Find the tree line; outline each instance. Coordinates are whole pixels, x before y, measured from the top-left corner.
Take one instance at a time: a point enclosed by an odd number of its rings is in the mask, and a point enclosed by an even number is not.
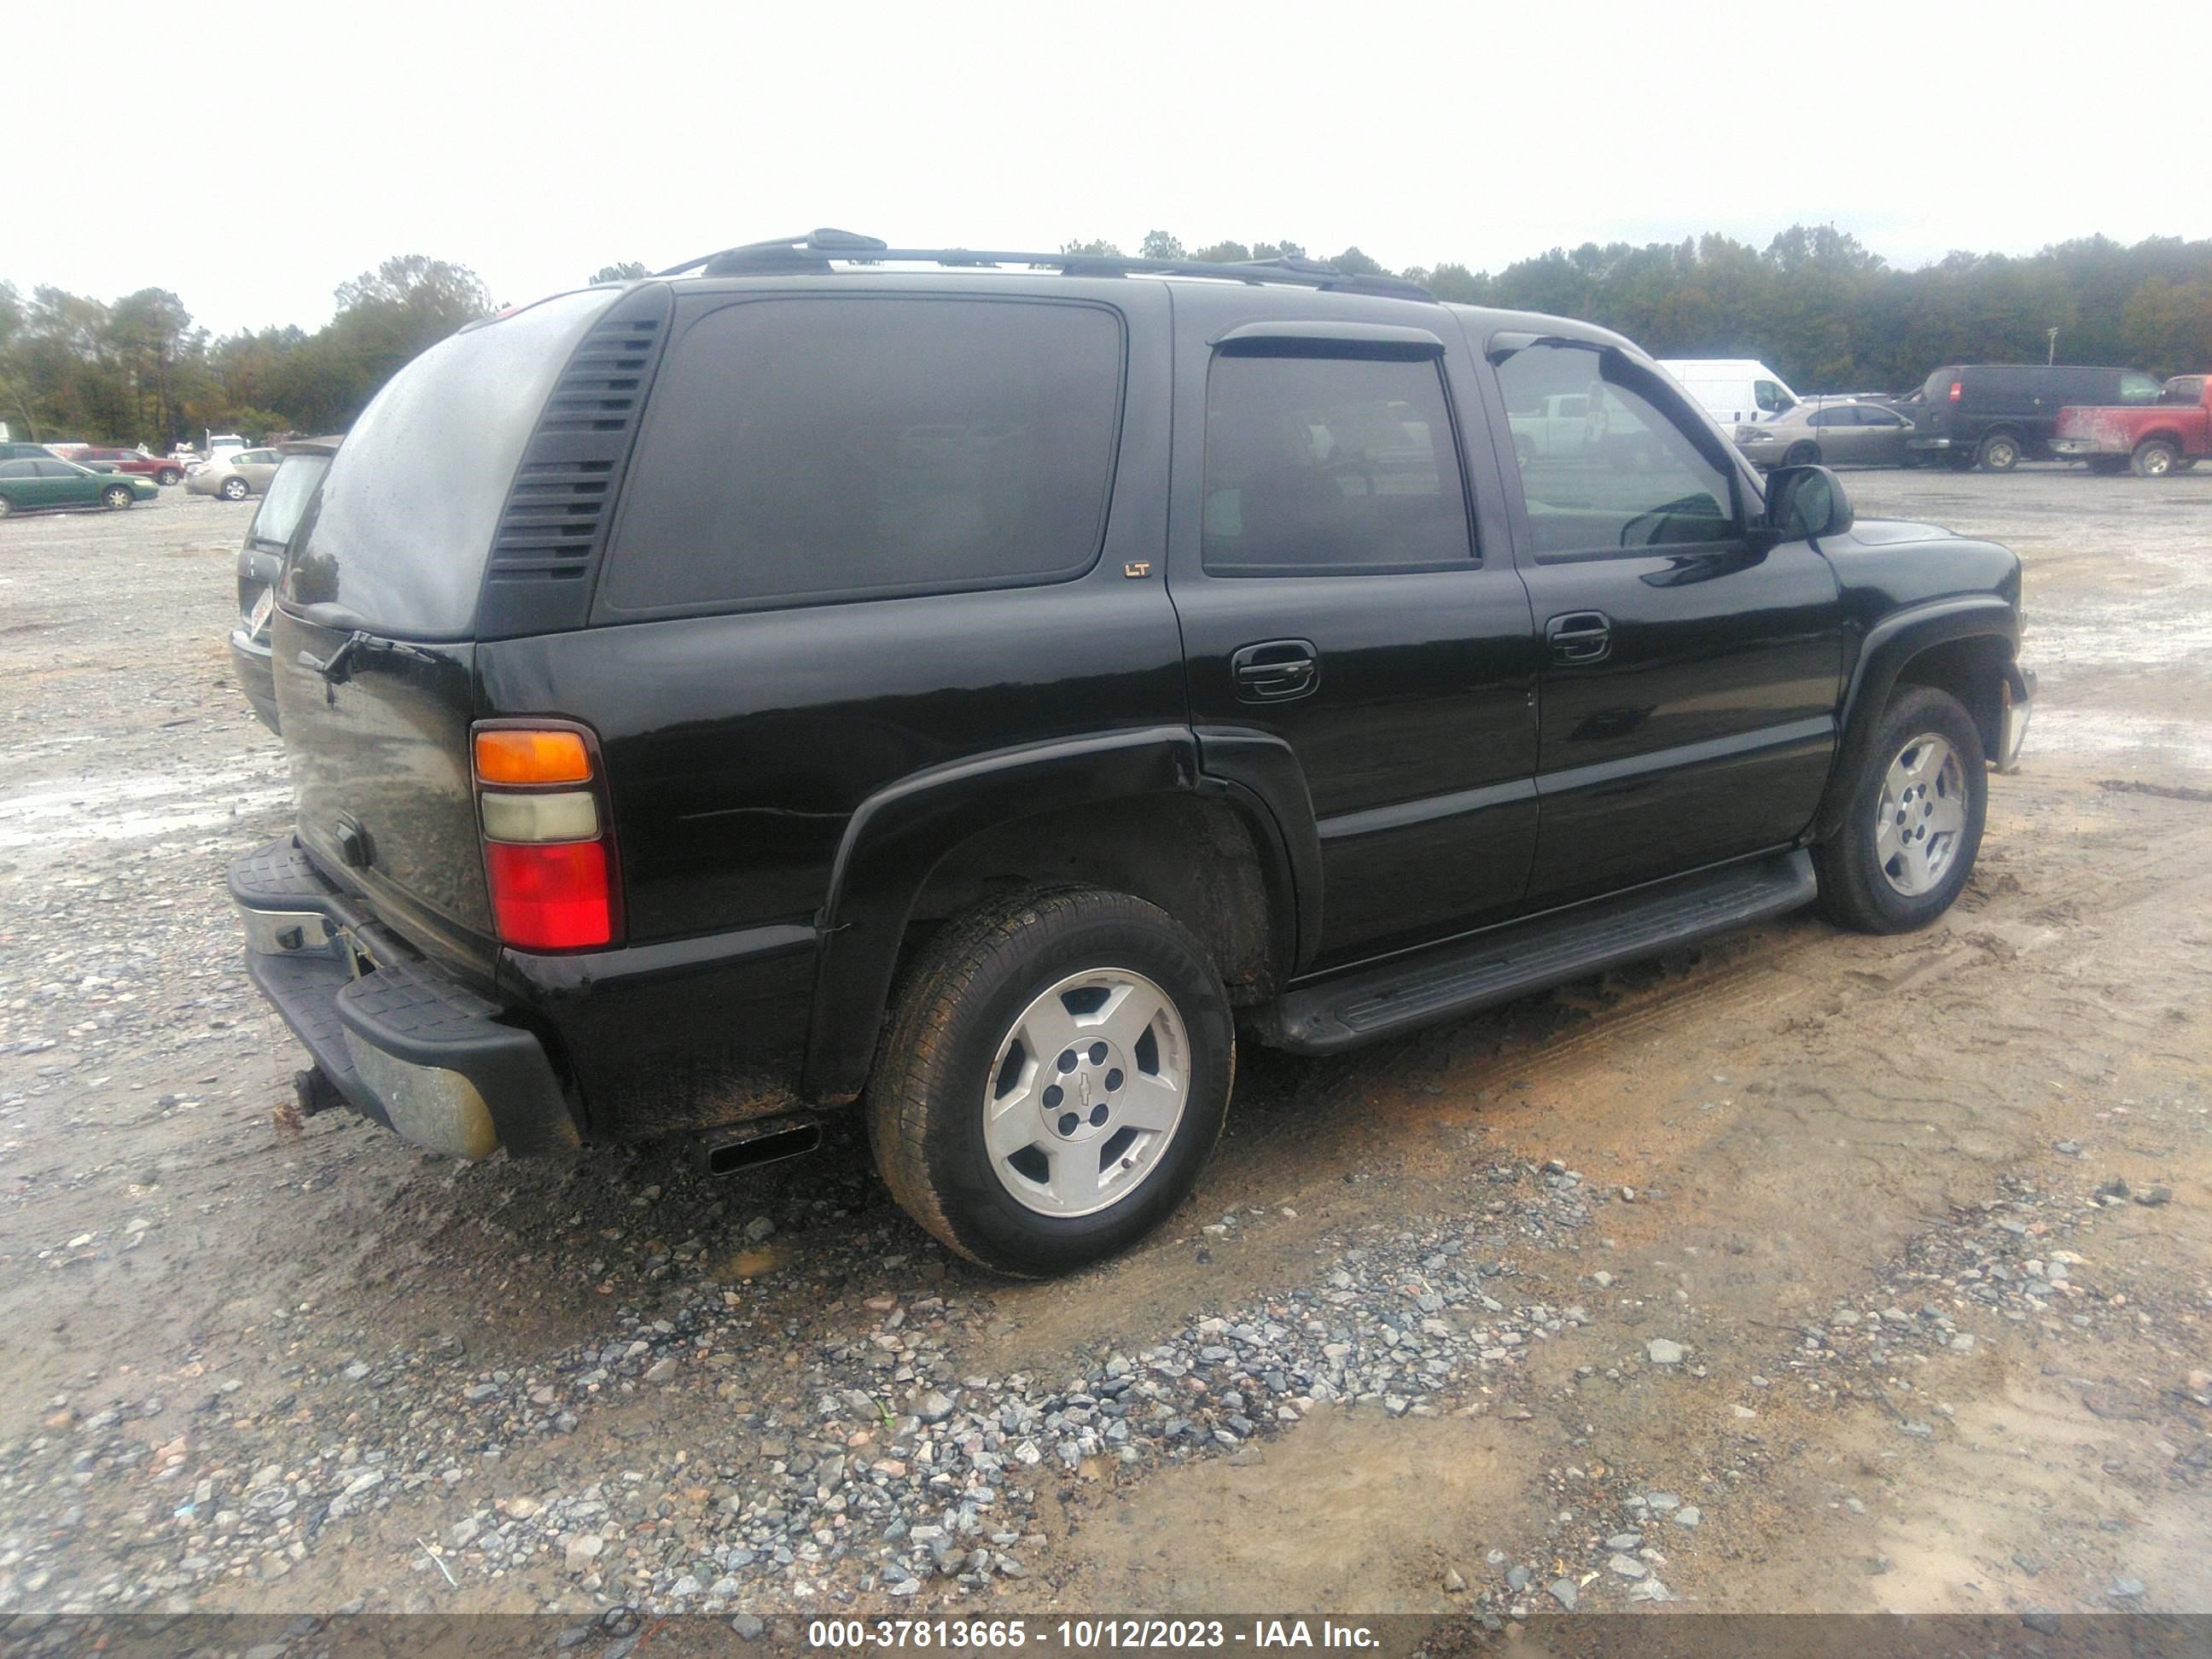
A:
[[[1720,234],[1644,245],[1583,243],[1480,273],[1451,262],[1391,272],[1355,246],[1325,258],[1349,272],[1400,275],[1426,285],[1441,299],[1582,318],[1620,331],[1660,357],[1759,357],[1802,391],[1903,391],[1947,362],[2044,362],[2055,328],[2057,362],[2136,367],[2160,374],[2212,370],[2212,241],[2159,237],[2127,246],[2101,236],[2059,243],[2026,257],[1956,252],[1927,267],[1898,270],[1834,226],[1791,226],[1761,249]],[[342,432],[401,363],[495,307],[485,284],[466,266],[412,254],[387,260],[336,289],[337,313],[318,331],[279,326],[216,337],[197,325],[175,292],[149,288],[107,302],[40,285],[25,295],[0,281],[0,418],[34,441],[75,438],[166,447],[208,428],[264,439],[281,432]],[[1168,232],[1151,231],[1134,247],[1139,258],[1222,263],[1307,256],[1297,241],[1219,241],[1190,249]],[[646,267],[631,261],[603,266],[589,282],[632,280]],[[1064,243],[1061,253],[1121,254],[1119,246],[1098,240]]]

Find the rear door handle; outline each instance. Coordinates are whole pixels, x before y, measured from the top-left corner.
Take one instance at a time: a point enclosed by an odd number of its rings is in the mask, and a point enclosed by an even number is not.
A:
[[[1231,669],[1238,700],[1256,702],[1284,701],[1310,695],[1317,687],[1319,674],[1318,653],[1311,641],[1292,639],[1255,643],[1237,650],[1231,658]]]
[[[1612,641],[1612,629],[1609,618],[1599,611],[1569,612],[1551,618],[1547,625],[1547,641],[1551,659],[1557,663],[1586,665],[1601,662],[1609,655]]]

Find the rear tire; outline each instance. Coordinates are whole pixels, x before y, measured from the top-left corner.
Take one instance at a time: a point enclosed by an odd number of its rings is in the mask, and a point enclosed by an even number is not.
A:
[[[157,474],[157,482],[163,486],[173,486],[180,483],[184,476],[180,470],[173,468],[165,468]]]
[[[1842,825],[1832,837],[1813,848],[1821,911],[1841,926],[1878,935],[1911,931],[1929,924],[1950,907],[1970,878],[1985,821],[1989,776],[1978,732],[1966,708],[1947,693],[1927,686],[1901,687],[1883,712],[1865,760],[1850,787]]]
[[[126,486],[110,486],[102,491],[101,499],[103,504],[108,510],[126,510],[133,505],[135,498],[133,494]]]
[[[250,491],[244,478],[234,477],[225,481],[218,492],[225,501],[235,502],[245,500]]]
[[[4,496],[0,496],[0,519],[3,519],[10,514],[13,510],[13,504]]]
[[[1976,463],[1983,471],[2003,473],[2014,470],[2021,457],[2019,440],[2009,433],[1997,432],[1986,435],[1977,451]]]
[[[949,923],[907,981],[887,1024],[867,1097],[868,1129],[879,1170],[900,1206],[951,1249],[988,1268],[1023,1277],[1065,1273],[1120,1252],[1157,1228],[1191,1192],[1219,1135],[1234,1075],[1234,1027],[1218,972],[1196,939],[1164,910],[1123,893],[1078,888],[1030,895]]]
[[[2180,459],[2177,447],[2164,440],[2150,440],[2138,446],[2130,457],[2130,466],[2136,477],[2149,478],[2164,477],[2176,470],[2176,464]]]
[[[1816,445],[1810,441],[1800,441],[1792,445],[1784,455],[1783,464],[1789,466],[1819,464],[1820,453]]]

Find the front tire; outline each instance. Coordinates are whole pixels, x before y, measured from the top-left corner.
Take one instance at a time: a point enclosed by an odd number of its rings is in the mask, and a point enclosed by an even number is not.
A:
[[[104,489],[101,495],[102,503],[108,510],[125,510],[132,507],[135,498],[133,493],[126,487],[117,485]]]
[[[1809,441],[1799,441],[1790,447],[1784,458],[1783,465],[1790,466],[1819,464],[1820,452],[1814,444]]]
[[[1929,687],[1905,686],[1884,710],[1865,761],[1851,786],[1842,826],[1832,838],[1814,848],[1820,909],[1838,924],[1871,933],[1900,933],[1929,925],[1951,906],[1971,877],[1985,820],[1989,778],[1979,734],[1968,712],[1949,694]]]
[[[2008,433],[1999,432],[1989,434],[1983,440],[1977,454],[1977,463],[1982,470],[1995,472],[2006,472],[2014,470],[2021,457],[2019,441]]]
[[[223,500],[234,502],[243,501],[250,492],[244,478],[234,477],[225,481],[222,486],[219,492]]]
[[[868,1093],[869,1133],[878,1166],[895,1198],[919,1223],[961,1255],[1003,1273],[1036,1277],[1067,1273],[1122,1251],[1159,1225],[1191,1192],[1221,1131],[1234,1075],[1234,1028],[1218,974],[1198,939],[1162,909],[1126,894],[1075,888],[1030,895],[949,923],[908,979],[889,1020]]]
[[[163,486],[173,486],[180,483],[184,476],[180,469],[167,468],[161,471],[157,476],[158,483]]]
[[[2177,447],[2164,440],[2152,440],[2140,445],[2133,451],[2130,465],[2136,476],[2148,478],[2165,477],[2175,471],[2179,457]]]

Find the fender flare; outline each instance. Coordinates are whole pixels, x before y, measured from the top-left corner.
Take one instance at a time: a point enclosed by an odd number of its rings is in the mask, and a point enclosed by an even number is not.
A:
[[[1264,857],[1272,854],[1271,866],[1267,872],[1279,982],[1285,981],[1308,966],[1321,939],[1324,893],[1319,832],[1308,782],[1296,753],[1286,740],[1273,734],[1243,728],[1200,728],[1198,732],[1202,772],[1201,790],[1224,795],[1240,809]]]
[[[829,892],[818,920],[820,939],[803,1085],[807,1098],[825,1103],[850,1099],[860,1091],[869,1073],[912,908],[939,862],[971,836],[1030,814],[1042,799],[1060,807],[1196,789],[1200,776],[1198,739],[1187,726],[1164,726],[1109,732],[973,756],[902,778],[866,799],[851,816],[835,860]]]
[[[1877,720],[1905,665],[1916,656],[1935,646],[1969,637],[1996,637],[2005,645],[2008,677],[2017,682],[2019,672],[2010,660],[2017,651],[2018,620],[2010,603],[1997,595],[1973,595],[1924,602],[1890,614],[1869,630],[1851,668],[1838,719],[1840,737],[1829,781],[1808,838],[1820,842],[1839,830],[1850,786],[1864,761]]]

